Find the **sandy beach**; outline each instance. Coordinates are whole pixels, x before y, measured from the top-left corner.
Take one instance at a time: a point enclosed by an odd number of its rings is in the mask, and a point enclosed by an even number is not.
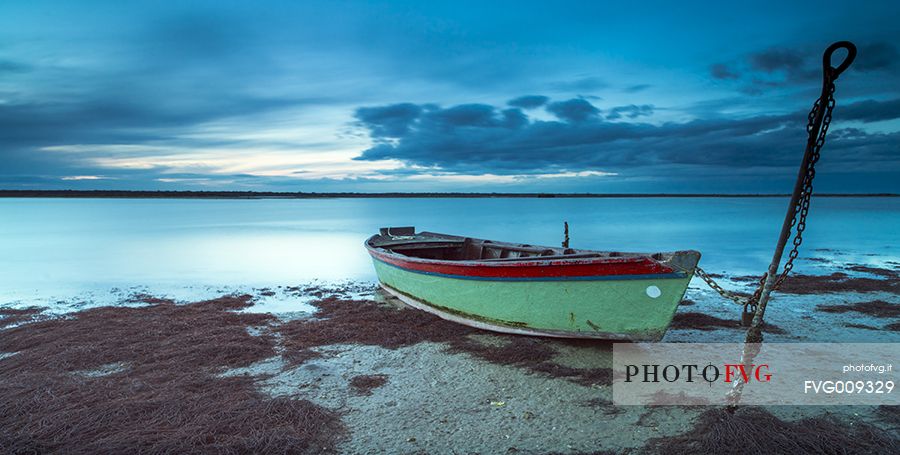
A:
[[[0,406],[7,411],[0,418],[0,443],[8,453],[103,453],[132,451],[194,453],[694,453],[723,450],[739,453],[890,453],[900,447],[896,407],[851,406],[741,407],[732,413],[713,406],[614,406],[611,399],[611,342],[559,340],[495,334],[455,324],[406,307],[367,282],[337,286],[285,286],[187,303],[137,293],[118,305],[89,308],[60,315],[33,308],[0,308]],[[792,276],[773,304],[766,332],[766,342],[857,341],[897,342],[900,338],[898,263],[879,268],[820,259],[822,274]],[[710,291],[691,287],[664,341],[735,342],[743,337],[736,308],[722,305]],[[313,311],[267,313],[262,302],[289,298],[307,298]],[[753,283],[753,277],[722,276],[734,283]]]

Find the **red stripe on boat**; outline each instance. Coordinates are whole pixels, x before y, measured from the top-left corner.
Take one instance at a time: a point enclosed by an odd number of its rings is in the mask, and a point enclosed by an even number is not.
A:
[[[450,261],[404,258],[370,248],[370,254],[381,261],[410,271],[448,275],[478,277],[515,278],[564,277],[606,276],[627,275],[662,274],[675,272],[674,270],[648,257],[606,258],[575,260],[551,260],[537,264],[533,261],[487,263],[475,261]]]

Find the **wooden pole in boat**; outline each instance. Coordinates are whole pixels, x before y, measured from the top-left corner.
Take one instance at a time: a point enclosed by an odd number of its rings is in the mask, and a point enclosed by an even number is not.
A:
[[[814,165],[824,141],[824,134],[827,130],[833,104],[834,82],[843,71],[847,69],[856,56],[856,47],[852,42],[841,41],[833,44],[827,48],[823,56],[823,85],[821,94],[816,104],[818,109],[814,108],[808,132],[808,140],[798,174],[773,257],[768,269],[767,274],[746,339],[746,343],[757,343],[762,341],[761,327],[770,295],[779,280],[778,271],[785,246],[796,222],[805,198],[808,210],[808,200],[811,196],[811,182],[814,172],[810,165]],[[843,62],[836,67],[831,66],[832,54],[840,48],[846,49],[847,54]]]

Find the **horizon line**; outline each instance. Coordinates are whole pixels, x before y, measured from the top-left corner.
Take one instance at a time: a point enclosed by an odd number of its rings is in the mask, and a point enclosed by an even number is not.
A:
[[[312,199],[343,198],[652,198],[691,198],[708,197],[741,198],[791,197],[789,193],[560,193],[526,192],[505,193],[500,192],[320,192],[251,191],[237,190],[210,191],[204,190],[24,190],[0,190],[0,198],[39,198],[43,197],[78,198],[170,198],[197,199]],[[900,197],[899,193],[821,193],[812,195],[819,197]]]

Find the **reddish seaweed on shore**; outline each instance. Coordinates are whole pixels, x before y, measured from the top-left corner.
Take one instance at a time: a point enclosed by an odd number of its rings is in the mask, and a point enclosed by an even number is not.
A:
[[[850,304],[841,304],[817,305],[816,310],[829,313],[840,313],[855,312],[878,318],[891,318],[900,317],[900,305],[891,303],[881,300],[876,300],[865,302],[858,302]]]
[[[859,421],[848,424],[829,417],[806,418],[798,421],[784,421],[759,407],[740,407],[732,413],[722,408],[714,408],[700,414],[693,429],[679,436],[651,439],[644,449],[652,453],[666,454],[707,453],[748,453],[785,454],[818,453],[865,454],[880,453],[896,453],[900,448],[900,441],[897,437],[864,422]]]
[[[37,307],[30,307],[19,309],[9,308],[0,308],[0,329],[6,326],[37,320],[42,318],[43,308]]]
[[[808,257],[806,258],[802,258],[803,260],[811,262],[824,263],[832,263],[833,261],[829,259],[820,257]]]
[[[508,365],[522,367],[535,372],[544,373],[552,377],[567,379],[580,384],[589,386],[596,384],[612,384],[612,370],[608,368],[574,368],[555,362],[556,350],[552,348],[551,343],[576,344],[582,346],[590,342],[592,347],[610,347],[611,343],[598,341],[552,340],[525,336],[511,335],[496,335],[505,341],[504,345],[498,347],[483,344],[465,337],[451,341],[451,350],[457,352],[464,352],[496,364]]]
[[[374,345],[392,349],[428,341],[438,342],[447,341],[472,333],[475,329],[441,319],[422,311],[410,311],[368,301],[358,300],[343,300],[336,297],[329,297],[311,303],[318,308],[314,318],[293,320],[282,325],[277,329],[284,337],[283,345],[288,350],[306,350],[318,346],[346,343],[355,343],[365,345]]]
[[[885,268],[869,266],[857,264],[852,264],[845,268],[848,270],[876,275],[891,279],[896,279],[900,278],[900,274],[897,270]]]
[[[878,279],[862,277],[851,277],[842,272],[835,272],[829,275],[809,275],[797,274],[789,275],[777,292],[793,294],[811,294],[857,292],[863,293],[872,292],[883,292],[896,293],[900,292],[900,280],[894,279]]]
[[[900,406],[892,405],[879,405],[876,411],[876,415],[884,422],[890,425],[895,429],[900,429]]]
[[[38,322],[2,331],[0,352],[18,352],[0,361],[0,447],[9,452],[120,453],[135,451],[179,453],[213,453],[282,452],[311,453],[334,452],[334,445],[346,432],[337,414],[305,400],[271,398],[257,391],[250,377],[222,377],[216,374],[227,368],[242,367],[274,355],[273,339],[249,334],[246,327],[270,323],[273,316],[233,312],[250,304],[249,296],[227,297],[185,305],[162,302],[140,308],[104,307],[81,311],[68,318]]]
[[[725,276],[724,275],[720,278],[726,278],[732,281],[740,282],[757,283],[760,281],[761,277],[759,276],[747,275]]]
[[[131,303],[160,304],[169,304],[176,303],[170,299],[157,297],[149,294],[143,293],[134,293],[124,302]]]
[[[844,327],[861,329],[868,330],[876,330],[874,331],[881,330],[877,327],[871,326],[870,325],[851,323],[844,323],[843,325]]]
[[[844,272],[837,271],[827,275],[789,274],[777,291],[782,293],[793,294],[811,294],[857,292],[863,293],[872,292],[879,292],[900,293],[900,273],[894,268],[884,268],[855,264],[842,267],[846,270],[876,275],[883,278],[855,277],[851,276]],[[744,283],[758,283],[760,276],[744,275],[730,276],[711,274],[711,276],[719,278],[727,278],[732,281]]]
[[[382,374],[374,374],[372,375],[360,375],[352,377],[349,383],[356,393],[360,395],[371,395],[373,390],[386,384],[389,376]]]

